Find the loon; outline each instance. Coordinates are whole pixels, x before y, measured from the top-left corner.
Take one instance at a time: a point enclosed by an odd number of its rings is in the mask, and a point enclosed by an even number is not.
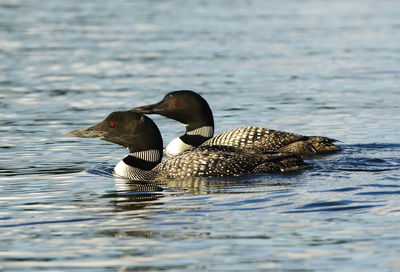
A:
[[[243,127],[230,130],[214,137],[214,122],[212,112],[206,100],[196,92],[188,90],[172,91],[164,96],[162,101],[154,104],[132,108],[130,111],[140,112],[146,114],[158,114],[175,120],[185,125],[186,130],[185,134],[172,140],[167,146],[165,151],[168,156],[176,155],[188,149],[199,146],[206,146],[221,145],[232,146],[238,148],[249,148],[257,150],[261,152],[270,151],[291,152],[300,155],[305,155],[329,153],[340,150],[342,148],[333,144],[337,140],[326,137],[314,136],[307,136],[259,127]]]
[[[151,119],[143,114],[130,111],[123,111],[110,113],[107,118],[98,124],[88,128],[78,129],[66,134],[70,136],[89,138],[97,138],[118,144],[129,149],[129,154],[114,167],[113,174],[118,177],[136,180],[148,181],[192,177],[219,177],[238,176],[261,173],[286,173],[304,169],[310,167],[310,164],[304,162],[302,158],[294,154],[278,152],[268,152],[263,154],[249,150],[242,150],[226,146],[204,146],[186,151],[181,154],[162,161],[163,143],[159,129]]]

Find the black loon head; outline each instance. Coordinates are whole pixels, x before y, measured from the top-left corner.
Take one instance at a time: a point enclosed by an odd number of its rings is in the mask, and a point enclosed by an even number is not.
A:
[[[187,126],[189,131],[190,130],[206,126],[214,127],[214,122],[212,112],[206,100],[194,91],[186,90],[180,90],[178,91],[174,91],[166,94],[162,101],[155,104],[148,105],[134,108],[130,110],[147,114],[159,114],[177,121]]]
[[[140,113],[129,111],[124,111],[122,112],[114,112],[108,115],[108,117],[100,123],[94,126],[88,128],[80,129],[67,133],[67,135],[71,136],[87,138],[97,138],[121,145],[129,149],[130,152],[136,152],[154,149],[158,150],[162,153],[163,144],[161,135],[159,130],[155,123],[148,117]]]

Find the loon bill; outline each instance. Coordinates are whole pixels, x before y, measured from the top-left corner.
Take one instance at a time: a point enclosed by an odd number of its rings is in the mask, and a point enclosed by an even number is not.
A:
[[[87,128],[75,130],[66,134],[70,136],[89,138],[97,138],[118,144],[129,149],[129,154],[114,167],[114,175],[134,180],[159,180],[171,178],[200,177],[219,177],[238,176],[261,173],[284,173],[301,170],[310,167],[310,164],[304,162],[302,158],[294,154],[279,152],[268,152],[264,154],[250,150],[242,150],[227,146],[204,146],[186,151],[181,154],[162,161],[162,150],[163,146],[162,139],[159,129],[152,120],[143,114],[129,111],[111,113],[107,118],[97,125]]]
[[[259,127],[243,127],[230,130],[217,136],[213,137],[214,129],[214,122],[212,112],[206,100],[196,92],[188,90],[182,90],[167,93],[161,102],[154,104],[136,107],[129,110],[149,114],[158,114],[177,121],[185,125],[186,129],[185,134],[172,140],[166,149],[166,155],[176,155],[185,150],[198,146],[206,146],[221,145],[232,146],[238,148],[252,148],[262,152],[269,151],[273,151],[292,152],[301,155],[305,155],[329,153],[342,149],[334,144],[337,140],[326,137],[316,136],[307,136]]]

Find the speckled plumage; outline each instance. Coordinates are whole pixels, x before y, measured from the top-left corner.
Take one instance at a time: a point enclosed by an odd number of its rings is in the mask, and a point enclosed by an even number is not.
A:
[[[76,130],[67,134],[73,136],[81,137],[98,138],[128,147],[131,152],[115,166],[114,172],[116,176],[134,180],[159,180],[192,177],[221,177],[238,176],[261,173],[284,173],[303,169],[309,166],[301,157],[290,153],[270,152],[261,153],[250,149],[243,150],[230,146],[201,146],[184,152],[161,162],[162,146],[162,140],[160,132],[152,120],[142,114],[128,111],[112,113],[100,123],[90,128]]]
[[[251,148],[256,149],[262,152],[273,150],[297,153],[310,154],[335,151],[341,149],[332,143],[336,140],[325,137],[311,136],[306,136],[258,127],[243,127],[241,128],[233,129],[211,138],[203,143],[202,146],[224,145],[231,146],[238,148]]]
[[[260,173],[285,173],[300,170],[311,166],[303,162],[301,158],[293,154],[276,152],[269,152],[264,154],[250,150],[240,150],[233,147],[225,146],[201,146],[184,152],[179,155],[166,159],[153,169],[158,172],[156,179],[168,178],[203,177],[215,177],[238,176]]]
[[[339,146],[334,145],[335,140],[330,138],[317,136],[307,136],[279,131],[260,127],[246,127],[230,130],[217,136],[212,137],[214,126],[213,114],[206,100],[195,92],[187,90],[170,92],[166,94],[162,101],[155,104],[137,107],[130,110],[150,114],[159,114],[178,121],[186,126],[186,133],[178,138],[182,142],[181,146],[167,146],[168,154],[176,154],[190,148],[202,145],[226,145],[241,148],[250,148],[257,149],[261,152],[269,150],[292,152],[301,155],[325,153],[341,150]],[[206,127],[209,134],[199,133],[205,131]]]
[[[218,177],[241,176],[250,174],[265,173],[277,173],[281,174],[304,169],[311,165],[303,162],[301,158],[293,154],[277,152],[267,152],[263,154],[251,149],[242,150],[229,146],[201,146],[196,148],[186,151],[176,156],[168,158],[160,163],[150,170],[145,170],[134,166],[128,165],[122,160],[118,163],[114,169],[114,174],[119,177],[127,178],[133,180],[160,180],[193,177]]]

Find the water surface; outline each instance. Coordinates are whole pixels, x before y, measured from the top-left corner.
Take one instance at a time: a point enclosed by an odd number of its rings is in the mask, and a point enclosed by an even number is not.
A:
[[[193,1],[41,1],[3,0],[0,4],[0,268],[6,271],[120,271],[165,270],[190,271],[208,270],[355,271],[398,271],[400,267],[400,145],[399,136],[400,30],[398,1]],[[193,179],[165,184],[130,183],[110,176],[111,168],[127,153],[123,148],[102,141],[67,137],[63,133],[100,122],[110,112],[159,101],[166,92],[176,89],[194,89],[206,98],[214,112],[217,133],[239,126],[254,125],[311,135],[324,135],[341,140],[342,152],[309,160],[314,168],[291,175],[259,175],[226,179]],[[166,143],[184,131],[183,125],[154,115]]]

